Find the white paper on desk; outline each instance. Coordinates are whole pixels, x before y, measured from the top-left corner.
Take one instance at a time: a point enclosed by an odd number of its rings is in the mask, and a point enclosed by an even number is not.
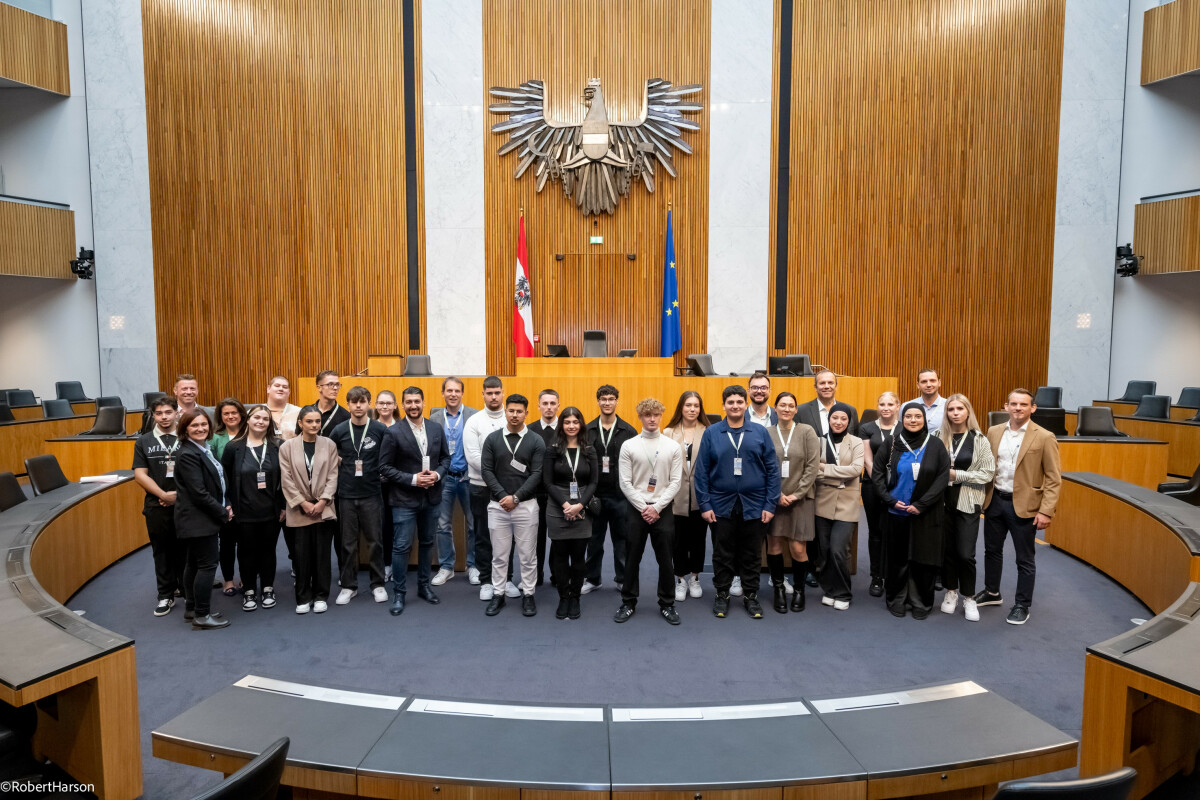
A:
[[[121,479],[121,475],[109,474],[104,475],[90,476],[84,476],[79,479],[79,483],[92,483],[109,484],[119,482]]]

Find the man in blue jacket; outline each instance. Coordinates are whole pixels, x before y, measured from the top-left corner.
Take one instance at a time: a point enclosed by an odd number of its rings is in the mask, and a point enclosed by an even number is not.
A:
[[[764,427],[746,423],[747,393],[739,384],[723,390],[723,401],[726,417],[708,428],[701,442],[693,472],[697,502],[704,518],[712,527],[715,600],[712,613],[722,619],[728,612],[730,587],[735,573],[741,577],[745,607],[752,618],[762,619],[762,608],[757,598],[762,543],[780,495],[780,475],[775,449]]]

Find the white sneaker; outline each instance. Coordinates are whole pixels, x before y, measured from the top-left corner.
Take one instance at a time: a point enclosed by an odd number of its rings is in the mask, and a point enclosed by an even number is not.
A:
[[[327,602],[320,600],[318,600],[313,603],[313,612],[318,614],[323,613],[327,611]]]
[[[373,598],[376,603],[380,603],[387,602],[389,598],[386,589],[381,586],[379,587],[375,587],[372,591]]]
[[[385,580],[389,582],[392,578],[392,568],[390,565],[385,567]]]
[[[954,614],[956,610],[959,597],[959,593],[955,590],[947,590],[943,601],[940,608],[943,613],[950,614]]]
[[[338,605],[347,605],[353,597],[357,595],[357,590],[346,588],[340,590],[335,602]]]
[[[734,577],[732,581],[729,593],[732,596],[742,596],[743,592],[740,577]]]
[[[454,573],[452,569],[440,568],[435,576],[431,580],[432,585],[440,586],[446,583],[446,581],[454,577]]]
[[[470,585],[480,585],[480,572],[478,568],[474,567],[470,567],[468,570],[468,580]]]
[[[969,597],[964,599],[963,604],[964,615],[967,621],[978,622],[980,618],[977,603],[974,599]]]
[[[586,580],[580,590],[580,594],[588,594],[601,588],[603,582],[594,584]]]
[[[489,601],[493,598],[494,592],[493,586],[489,583],[480,585],[479,598],[482,601]]]
[[[298,604],[295,610],[297,614],[307,614],[311,610],[311,606],[308,602],[303,604]]]
[[[846,600],[835,600],[832,605],[835,610],[848,610],[850,606],[850,602]]]
[[[831,596],[825,595],[821,599],[822,605],[831,607],[835,606],[835,600]]]
[[[702,597],[703,591],[697,576],[693,576],[688,579],[688,593],[693,598],[698,598]]]
[[[786,594],[792,594],[795,590],[792,581],[791,577],[786,577],[784,581],[785,591]]]
[[[513,583],[510,581],[506,583],[505,592],[506,597],[511,599],[521,597],[521,590]]]
[[[688,586],[686,580],[680,577],[675,577],[675,602],[682,602],[686,599]]]

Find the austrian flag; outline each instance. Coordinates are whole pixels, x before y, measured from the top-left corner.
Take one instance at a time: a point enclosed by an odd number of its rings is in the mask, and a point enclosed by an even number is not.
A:
[[[524,221],[523,215],[519,222],[518,254],[515,271],[514,305],[512,327],[512,336],[517,357],[534,357],[532,313],[532,297],[529,278],[528,261]]]

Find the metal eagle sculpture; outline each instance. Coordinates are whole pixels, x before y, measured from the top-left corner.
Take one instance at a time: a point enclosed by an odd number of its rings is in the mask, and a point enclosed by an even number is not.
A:
[[[544,85],[540,80],[528,80],[516,88],[492,87],[489,94],[504,100],[489,105],[490,112],[509,115],[507,120],[492,125],[492,133],[508,133],[509,139],[497,150],[500,157],[517,150],[518,164],[514,177],[518,179],[533,166],[537,181],[536,189],[539,193],[549,180],[560,181],[565,195],[572,197],[584,215],[613,214],[620,198],[627,197],[639,177],[651,193],[655,187],[655,171],[659,167],[673,178],[677,175],[673,159],[675,149],[691,155],[692,149],[682,138],[683,130],[699,131],[699,123],[682,115],[703,110],[699,102],[686,102],[682,98],[703,90],[700,84],[677,86],[658,78],[647,81],[641,115],[635,121],[611,121],[607,115],[600,79],[591,78],[582,96],[588,111],[581,125],[573,125],[545,118]]]

